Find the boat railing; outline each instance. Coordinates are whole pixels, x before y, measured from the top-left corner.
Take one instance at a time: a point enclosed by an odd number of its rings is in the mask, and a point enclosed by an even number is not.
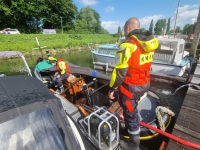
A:
[[[27,73],[28,71],[28,76],[32,76],[32,74],[27,62],[26,61],[26,60],[23,54],[17,51],[3,51],[1,52],[0,53],[0,57],[6,57],[17,56],[21,57],[24,62],[24,63],[26,67]]]
[[[98,51],[99,49],[100,44],[90,43],[88,43],[88,46],[91,51]]]

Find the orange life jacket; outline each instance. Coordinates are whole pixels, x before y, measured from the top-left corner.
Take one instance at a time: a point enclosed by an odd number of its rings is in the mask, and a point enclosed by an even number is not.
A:
[[[59,62],[63,61],[64,62],[65,62],[64,59],[58,59],[56,65],[56,69],[59,71],[61,71],[60,67],[58,66]],[[70,75],[70,70],[69,66],[65,63],[66,68],[67,70],[66,74]]]
[[[137,48],[132,54],[128,61],[128,65],[129,65],[127,73],[123,82],[127,84],[136,85],[143,85],[148,83],[149,81],[150,83],[150,75],[149,71],[152,63],[154,52],[155,50],[150,51],[152,52],[146,52],[136,39],[132,36],[128,38],[127,41],[132,44],[136,44]]]

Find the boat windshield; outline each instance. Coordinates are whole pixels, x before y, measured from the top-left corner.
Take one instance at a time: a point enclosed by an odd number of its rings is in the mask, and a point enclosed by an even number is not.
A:
[[[66,149],[64,142],[58,128],[54,117],[50,109],[46,107],[46,109],[39,110],[25,115],[20,116],[16,118],[0,124],[0,139],[1,147],[0,149],[13,149],[28,150],[26,149],[32,150],[36,150],[36,149],[40,150],[42,149],[55,150],[57,149],[62,150]]]
[[[167,63],[171,63],[173,58],[174,50],[175,46],[174,48],[174,44],[170,43],[166,44],[168,43],[159,43],[159,45],[157,49],[156,48],[153,60],[155,61]]]

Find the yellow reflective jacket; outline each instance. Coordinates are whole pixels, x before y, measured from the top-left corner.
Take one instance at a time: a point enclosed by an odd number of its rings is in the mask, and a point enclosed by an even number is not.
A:
[[[159,44],[157,39],[153,37],[151,33],[150,35],[150,32],[144,33],[139,32],[139,30],[133,30],[129,35],[129,37],[125,42],[120,45],[115,57],[115,65],[116,65],[112,73],[112,75],[110,83],[110,88],[114,89],[118,88],[122,83],[123,82],[127,84],[138,85],[143,85],[149,82],[150,81],[150,77],[149,70],[153,59],[154,51],[158,46]]]
[[[63,59],[59,59],[57,62],[56,66],[57,67],[55,68],[61,72],[61,76],[62,75],[66,73],[69,74],[70,70],[69,66],[67,65]]]

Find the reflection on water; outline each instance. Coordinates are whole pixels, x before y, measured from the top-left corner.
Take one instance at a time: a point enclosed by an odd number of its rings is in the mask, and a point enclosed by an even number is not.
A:
[[[179,112],[183,102],[188,87],[185,87],[179,90],[176,94],[172,95],[170,94],[174,93],[177,88],[178,87],[173,87],[166,84],[160,83],[153,83],[155,82],[151,83],[151,90],[155,91],[164,101],[167,106],[174,112],[175,112],[176,117],[176,119]],[[52,56],[57,58],[57,59],[61,58],[66,60],[76,65],[93,68],[93,63],[92,56],[90,51],[80,51],[82,52],[74,51],[76,52],[71,52],[53,55]],[[5,73],[3,74],[10,75],[21,75],[19,74],[27,75],[25,68],[25,66],[21,58],[16,58],[18,59],[13,59],[0,61],[1,66],[0,69],[0,74]],[[35,64],[38,57],[29,57],[27,58],[26,58],[28,65],[32,71],[35,66]],[[157,139],[155,143],[151,141],[153,145],[150,149],[157,149],[160,142],[159,142],[162,138],[158,139]],[[111,75],[111,73],[107,73],[105,74]],[[99,72],[106,73],[102,71],[101,71]]]

